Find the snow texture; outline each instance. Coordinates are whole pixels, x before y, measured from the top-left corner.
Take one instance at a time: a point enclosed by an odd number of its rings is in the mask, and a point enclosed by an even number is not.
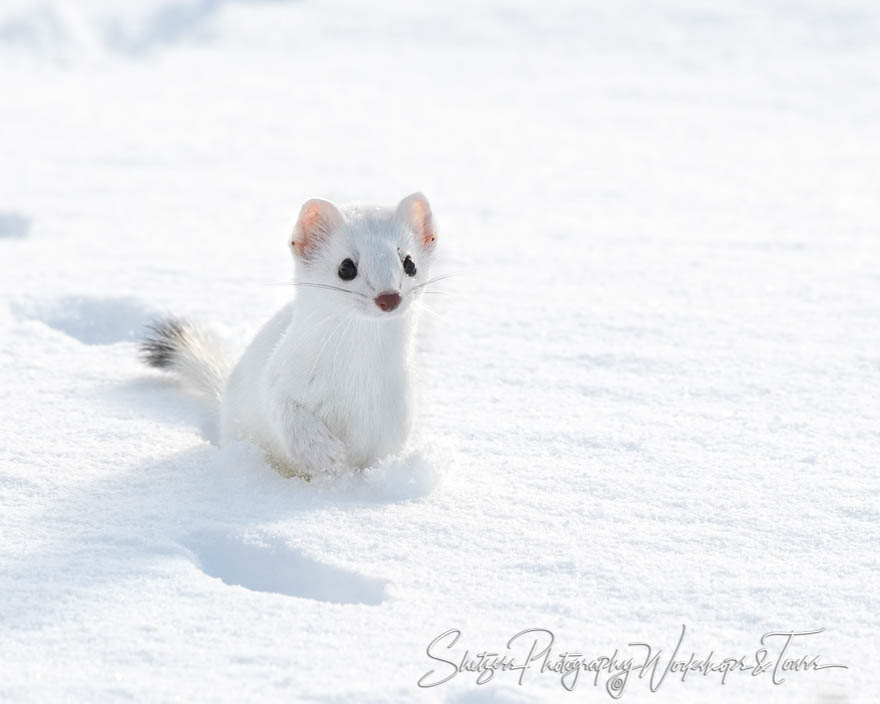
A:
[[[880,422],[880,6],[870,0],[742,1],[402,3],[310,2],[3,0],[0,20],[0,700],[13,702],[610,701],[585,677],[570,696],[548,675],[500,673],[484,686],[469,672],[430,690],[415,685],[433,666],[426,645],[449,628],[463,630],[455,653],[497,650],[523,628],[551,628],[560,648],[599,656],[641,640],[669,649],[686,623],[688,651],[752,654],[768,630],[826,628],[797,651],[849,667],[796,674],[777,687],[765,676],[671,680],[651,695],[644,680],[629,684],[624,702],[874,702],[880,700]],[[154,315],[173,314],[206,321],[239,349],[292,294],[286,238],[301,202],[310,196],[391,204],[418,188],[429,196],[440,227],[438,273],[452,273],[429,298],[418,341],[420,408],[411,445],[360,476],[309,482],[282,479],[246,444],[216,447],[216,418],[138,360],[135,340]]]

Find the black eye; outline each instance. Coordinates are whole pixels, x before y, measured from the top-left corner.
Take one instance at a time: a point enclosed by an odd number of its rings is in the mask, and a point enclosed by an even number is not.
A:
[[[349,258],[345,258],[339,266],[338,274],[341,279],[347,281],[354,279],[357,275],[357,265]]]
[[[417,270],[415,263],[411,257],[412,256],[407,255],[403,262],[403,267],[406,274],[412,277],[416,274]]]

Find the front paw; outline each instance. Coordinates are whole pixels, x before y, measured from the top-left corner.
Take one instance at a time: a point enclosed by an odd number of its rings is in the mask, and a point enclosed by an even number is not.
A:
[[[353,471],[347,461],[345,445],[333,436],[320,439],[321,441],[312,443],[308,448],[298,459],[297,463],[310,475],[338,476]]]
[[[288,402],[279,416],[284,421],[281,433],[288,463],[311,476],[320,475],[338,475],[351,470],[347,458],[347,452],[344,443],[332,433],[322,420],[296,403]]]
[[[348,464],[345,447],[339,440],[333,439],[319,454],[319,459],[315,467],[315,472],[325,474],[329,476],[339,476],[351,472],[352,468]]]

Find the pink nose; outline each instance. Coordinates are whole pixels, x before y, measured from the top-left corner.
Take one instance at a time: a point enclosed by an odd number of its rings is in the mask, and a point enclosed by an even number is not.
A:
[[[395,310],[399,305],[401,301],[401,296],[396,292],[383,292],[376,297],[375,300],[376,305],[383,311],[388,312]]]

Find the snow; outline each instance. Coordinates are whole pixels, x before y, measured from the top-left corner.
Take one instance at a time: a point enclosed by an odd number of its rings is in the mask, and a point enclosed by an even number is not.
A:
[[[572,696],[551,675],[500,673],[484,686],[469,672],[430,690],[415,685],[433,667],[427,644],[450,628],[463,631],[454,655],[497,649],[524,628],[551,628],[559,648],[599,657],[639,640],[670,650],[686,623],[685,650],[736,656],[753,653],[767,631],[827,629],[792,649],[848,668],[791,674],[781,686],[747,674],[669,680],[653,695],[643,679],[628,683],[624,701],[872,702],[880,696],[880,568],[878,564],[880,360],[880,9],[868,0],[704,4],[693,1],[413,3],[188,1],[80,2],[6,0],[0,10],[0,581],[0,701],[559,701],[564,696],[611,701],[585,674]],[[392,204],[417,188],[427,193],[439,223],[444,280],[430,299],[418,340],[420,408],[411,447],[358,477],[308,483],[277,477],[251,446],[216,447],[213,417],[137,360],[135,340],[146,319],[168,311],[206,321],[239,348],[292,293],[286,236],[301,202],[311,196]]]

